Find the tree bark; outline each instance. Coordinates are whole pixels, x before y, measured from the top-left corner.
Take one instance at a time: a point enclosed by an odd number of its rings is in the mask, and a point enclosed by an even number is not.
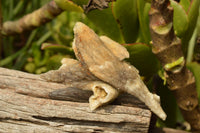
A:
[[[146,106],[134,97],[130,95],[126,94],[122,94],[118,99],[114,101],[112,105],[104,106],[94,111],[89,110],[88,99],[92,93],[89,91],[84,91],[79,89],[73,88],[66,88],[67,86],[62,84],[56,83],[48,82],[42,79],[37,75],[29,74],[22,72],[1,68],[0,69],[0,132],[10,132],[8,133],[17,132],[23,133],[28,132],[96,132],[140,132],[144,133],[148,131],[150,120],[151,113]]]
[[[200,130],[200,112],[198,100],[196,87],[195,83],[195,79],[192,73],[186,68],[184,56],[182,50],[181,44],[181,40],[175,35],[173,28],[173,10],[170,6],[169,0],[153,0],[152,2],[151,9],[149,13],[150,19],[150,30],[152,38],[153,46],[153,50],[152,48],[153,53],[157,56],[161,63],[165,71],[165,77],[167,81],[168,85],[170,89],[174,94],[175,97],[177,101],[177,103],[183,115],[184,119],[190,123],[193,130]]]

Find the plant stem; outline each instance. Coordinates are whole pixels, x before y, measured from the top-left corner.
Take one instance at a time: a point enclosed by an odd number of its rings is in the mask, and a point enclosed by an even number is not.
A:
[[[173,28],[173,9],[170,5],[169,0],[152,0],[151,9],[149,13],[150,19],[150,30],[152,38],[153,46],[152,50],[153,52],[157,57],[160,61],[165,71],[165,77],[166,77],[169,89],[173,92],[179,107],[185,120],[189,122],[193,130],[198,131],[200,131],[200,113],[197,93],[195,81],[195,79],[192,73],[187,69],[185,65],[185,61],[183,53],[180,39],[175,35]],[[172,67],[167,67],[168,69],[165,67],[169,65],[167,64],[173,64]],[[178,60],[181,59],[181,61]]]
[[[63,11],[60,7],[58,7],[56,3],[53,1],[51,1],[39,9],[31,13],[26,15],[22,18],[16,21],[8,21],[3,24],[3,28],[1,33],[5,35],[7,35],[20,34],[24,32],[24,31],[31,30],[52,20],[53,19]]]
[[[193,62],[192,61],[193,57],[194,49],[196,42],[197,33],[197,29],[195,29],[191,39],[190,39],[188,47],[187,58],[187,63]]]

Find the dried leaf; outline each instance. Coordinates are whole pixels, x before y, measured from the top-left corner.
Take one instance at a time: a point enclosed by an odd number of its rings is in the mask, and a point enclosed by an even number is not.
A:
[[[117,57],[120,59],[118,60],[122,60],[126,58],[129,58],[129,54],[125,47],[124,47],[118,43],[114,41],[106,36],[101,36],[100,38],[103,42],[106,47]]]
[[[80,62],[84,68],[86,70],[90,72],[98,78],[103,81],[113,86],[119,90],[120,91],[124,91],[129,93],[135,96],[145,103],[149,108],[161,118],[164,120],[166,119],[166,115],[162,109],[160,105],[160,97],[154,94],[150,93],[138,74],[138,70],[134,67],[130,65],[116,57],[106,46],[98,36],[94,33],[95,32],[82,23],[78,22],[75,26],[74,29],[75,39],[74,37],[73,47],[76,55]]]

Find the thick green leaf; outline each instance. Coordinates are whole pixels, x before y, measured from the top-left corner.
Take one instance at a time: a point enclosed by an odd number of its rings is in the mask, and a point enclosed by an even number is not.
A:
[[[126,43],[131,43],[135,42],[138,36],[139,24],[138,20],[137,7],[137,1],[135,0],[117,0],[113,5],[113,10],[115,18],[123,35],[124,39]]]
[[[121,32],[120,32],[117,22],[116,22],[112,12],[112,10],[110,6],[109,8],[101,10],[93,10],[86,14],[89,19],[93,22],[96,27],[102,31],[105,35],[118,42],[123,43],[124,43]]]
[[[176,33],[178,37],[182,37],[184,33],[185,33],[188,28],[188,24],[189,24],[188,20],[188,16],[187,16],[186,12],[181,5],[173,0],[170,0],[171,4],[171,5],[174,9],[173,24],[175,32]]]
[[[151,76],[157,72],[159,68],[159,63],[157,59],[153,53],[152,54],[151,48],[144,44],[138,43],[135,44],[126,46],[126,47],[130,54],[130,58],[126,60],[136,67],[139,71],[141,76],[147,76],[145,77]]]
[[[58,6],[62,9],[66,11],[70,11],[83,12],[83,9],[79,6],[73,2],[69,0],[54,0]]]
[[[200,103],[200,64],[199,64],[195,62],[190,62],[192,63],[188,63],[187,65],[188,69],[190,69],[192,73],[193,71],[193,73],[195,77],[196,82],[196,86],[198,94],[199,101]]]
[[[196,57],[194,56],[199,57],[195,55],[199,55],[195,53],[193,53],[199,50],[194,48],[196,47],[194,46],[198,46],[196,44],[197,34],[197,30],[198,30],[196,26],[196,29],[195,29],[191,38],[189,42],[187,53],[187,58],[186,59],[187,63],[188,63],[192,62],[193,58],[194,58]]]
[[[182,39],[182,45],[184,53],[186,56],[189,40],[190,40],[196,25],[197,20],[199,13],[200,0],[193,0],[191,3],[190,7],[188,11],[188,17],[189,23],[188,28],[184,35],[183,35],[181,39]]]
[[[187,63],[191,62],[193,59],[194,57],[194,60],[198,61],[199,59],[200,48],[199,44],[198,44],[196,39],[200,36],[200,7],[199,9],[199,15],[198,17],[196,26],[190,40],[188,45],[187,56]]]
[[[179,4],[180,2],[180,6],[181,4],[186,12],[187,12],[189,8],[190,4],[190,0],[180,0]]]
[[[138,13],[140,28],[142,36],[144,40],[144,43],[149,44],[151,39],[150,35],[149,24],[149,17],[148,13],[150,9],[151,6],[150,3],[148,3],[143,0],[137,0],[137,5]]]
[[[194,22],[196,23],[197,18],[199,13],[198,10],[199,12],[200,1],[198,0],[192,0],[190,7],[188,11],[188,15],[190,23]],[[194,23],[193,23],[193,27],[195,27]]]
[[[73,2],[81,6],[83,5],[87,5],[87,4],[89,0],[72,0]]]
[[[188,11],[189,25],[189,29],[188,27],[187,35],[188,33],[190,37],[191,37],[194,30],[196,26],[197,20],[199,14],[200,0],[194,0],[191,2],[190,9]]]

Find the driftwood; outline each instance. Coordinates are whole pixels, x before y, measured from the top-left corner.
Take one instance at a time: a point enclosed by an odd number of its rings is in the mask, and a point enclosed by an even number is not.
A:
[[[52,132],[56,133],[69,132],[121,132],[144,133],[149,131],[149,133],[186,133],[184,131],[166,128],[155,128],[149,129],[150,119],[151,113],[143,103],[133,96],[128,94],[122,94],[110,105],[104,106],[94,111],[90,111],[88,102],[88,98],[92,95],[92,92],[74,88],[65,89],[65,85],[57,83],[47,82],[36,75],[26,73],[18,71],[0,68],[0,133],[30,133],[37,132],[41,133]]]
[[[21,133],[26,132],[76,132],[140,132],[144,133],[148,131],[150,120],[151,113],[144,104],[134,97],[130,95],[126,94],[122,94],[114,101],[112,105],[104,106],[92,112],[89,108],[88,99],[92,93],[89,91],[85,91],[74,88],[65,89],[65,85],[57,83],[48,82],[42,79],[37,75],[29,74],[22,72],[7,69],[3,68],[0,68],[0,132],[10,132],[8,133],[17,132]],[[57,90],[61,89],[61,91]]]

